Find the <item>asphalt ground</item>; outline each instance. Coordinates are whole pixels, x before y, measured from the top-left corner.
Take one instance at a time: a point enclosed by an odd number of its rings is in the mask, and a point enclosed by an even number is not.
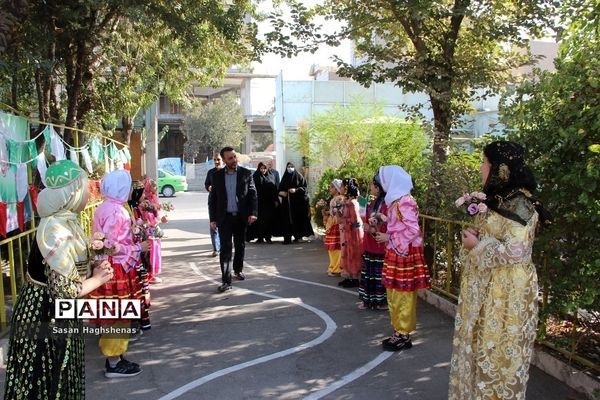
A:
[[[151,312],[152,329],[130,344],[126,357],[142,366],[143,372],[136,377],[117,379],[104,378],[104,359],[97,346],[97,337],[87,335],[86,360],[86,398],[95,400],[138,399],[362,399],[446,399],[453,328],[453,320],[422,300],[418,306],[418,329],[413,335],[413,349],[395,353],[382,351],[380,342],[392,332],[387,311],[359,310],[357,290],[341,289],[337,285],[340,278],[326,276],[327,254],[319,240],[283,246],[279,237],[271,244],[250,244],[246,246],[245,268],[246,280],[233,282],[234,289],[223,294],[216,291],[221,279],[218,258],[213,258],[208,231],[207,194],[188,191],[168,200],[176,207],[164,229],[162,283],[151,286],[152,301]],[[561,400],[582,398],[559,381],[532,366],[527,399]],[[2,388],[6,376],[2,372]]]

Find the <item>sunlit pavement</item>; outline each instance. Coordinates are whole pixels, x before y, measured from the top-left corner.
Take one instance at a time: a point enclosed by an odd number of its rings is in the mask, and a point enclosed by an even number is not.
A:
[[[127,358],[142,365],[143,373],[133,378],[108,379],[103,376],[104,359],[97,348],[97,337],[88,336],[86,352],[86,398],[91,399],[305,399],[447,399],[453,320],[423,301],[418,306],[418,328],[413,337],[413,348],[404,352],[394,353],[382,352],[380,342],[392,331],[387,311],[359,310],[356,290],[341,289],[336,285],[340,278],[326,276],[327,254],[319,240],[283,246],[279,237],[271,244],[247,244],[246,249],[245,281],[233,281],[234,289],[225,293],[216,292],[220,281],[218,258],[213,258],[208,231],[207,194],[198,192],[187,192],[161,201],[171,201],[175,208],[164,228],[163,249],[163,283],[152,285],[151,329],[130,345]],[[527,399],[580,399],[559,381],[532,367]]]

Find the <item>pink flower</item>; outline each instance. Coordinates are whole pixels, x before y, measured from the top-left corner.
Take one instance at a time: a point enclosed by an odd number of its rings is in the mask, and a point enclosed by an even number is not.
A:
[[[115,247],[115,242],[109,239],[106,239],[104,242],[104,246],[109,249],[110,249]]]
[[[470,196],[473,198],[481,200],[486,200],[486,194],[481,192],[472,192]]]
[[[103,232],[94,232],[92,237],[93,237],[94,240],[102,240],[106,237],[105,236]]]
[[[473,203],[468,206],[467,211],[469,214],[469,215],[473,216],[473,215],[477,214],[478,210],[478,205],[475,203]]]
[[[480,203],[476,206],[478,207],[478,212],[482,213],[487,212],[488,208],[486,204],[484,203]]]
[[[91,243],[91,245],[92,249],[98,251],[98,250],[102,250],[104,248],[104,244],[102,240],[93,240]]]

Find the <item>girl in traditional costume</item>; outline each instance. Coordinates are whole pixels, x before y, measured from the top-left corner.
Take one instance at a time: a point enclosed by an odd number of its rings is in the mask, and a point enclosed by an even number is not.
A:
[[[66,399],[79,400],[85,398],[85,371],[83,326],[80,319],[55,319],[55,303],[57,299],[71,299],[83,297],[112,278],[113,270],[108,262],[96,262],[92,275],[87,239],[79,223],[77,214],[85,208],[89,197],[86,173],[70,160],[62,160],[53,164],[47,169],[45,178],[46,188],[39,193],[37,211],[41,218],[30,252],[27,264],[26,281],[20,293],[12,316],[4,399]]]
[[[340,234],[338,216],[345,198],[341,194],[343,183],[341,179],[334,179],[330,185],[329,190],[332,197],[329,203],[329,209],[324,211],[325,224],[326,232],[324,240],[324,244],[329,256],[328,276],[340,276],[341,272],[341,251]]]
[[[338,283],[339,286],[346,287],[358,287],[362,264],[363,244],[364,231],[361,217],[360,216],[360,207],[357,198],[359,194],[358,182],[354,178],[350,178],[343,181],[346,199],[343,205],[340,228],[341,246],[342,251],[341,256],[341,275],[344,279]]]
[[[136,268],[140,262],[142,252],[148,250],[148,242],[135,243],[132,232],[130,215],[124,206],[130,197],[131,185],[131,177],[128,171],[122,170],[117,170],[104,175],[101,184],[101,192],[105,199],[95,212],[93,224],[93,231],[104,234],[106,240],[116,244],[114,252],[109,258],[114,271],[113,279],[97,289],[89,296],[94,299],[139,299],[141,295],[141,287]],[[128,349],[129,334],[106,333],[101,335],[99,346],[102,353],[106,356],[105,369],[105,376],[109,378],[135,376],[141,372],[139,365],[128,361],[122,356]],[[103,326],[110,326],[121,329],[130,328],[131,320],[111,319],[103,319],[96,322]]]
[[[366,206],[366,219],[364,241],[364,249],[359,289],[359,298],[361,301],[358,308],[365,309],[378,309],[383,310],[387,309],[387,303],[386,290],[382,284],[382,273],[386,248],[386,243],[378,243],[375,239],[377,232],[387,233],[387,206],[384,200],[386,194],[381,184],[378,173],[373,179],[371,186],[371,193],[376,197]]]
[[[499,141],[488,144],[483,151],[484,159],[480,169],[485,197],[485,207],[475,214],[475,227],[462,231],[462,247],[460,255],[462,262],[461,287],[456,318],[450,374],[449,400],[504,399],[525,400],[526,390],[538,319],[538,284],[535,266],[532,261],[532,248],[538,221],[544,221],[549,217],[538,200],[532,196],[537,184],[529,168],[525,165],[523,148],[515,142]]]
[[[410,194],[413,186],[411,176],[400,166],[393,165],[380,167],[379,176],[382,187],[386,193],[384,199],[388,208],[387,217],[387,233],[378,232],[374,235],[379,243],[386,243],[386,250],[382,275],[382,283],[386,289],[387,301],[392,324],[394,331],[392,335],[383,341],[383,349],[389,351],[398,351],[412,347],[410,333],[416,329],[416,318],[417,290],[430,287],[430,277],[423,253],[422,238],[419,222],[418,206],[415,200]]]

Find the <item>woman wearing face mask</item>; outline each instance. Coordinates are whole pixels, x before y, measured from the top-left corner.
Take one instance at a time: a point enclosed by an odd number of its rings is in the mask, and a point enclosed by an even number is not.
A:
[[[258,204],[258,218],[256,222],[248,227],[246,235],[247,242],[256,238],[258,243],[271,243],[271,238],[273,234],[272,228],[274,224],[276,209],[278,202],[278,188],[276,184],[276,179],[275,175],[269,173],[267,166],[264,163],[260,162],[256,171],[253,176],[257,192]]]
[[[279,188],[279,195],[282,201],[281,211],[282,213],[282,227],[284,239],[283,245],[291,243],[291,237],[294,236],[294,241],[299,241],[303,237],[307,237],[314,234],[310,220],[310,216],[309,199],[307,193],[307,184],[306,180],[300,173],[296,171],[293,163],[287,162],[286,171],[283,176]]]

